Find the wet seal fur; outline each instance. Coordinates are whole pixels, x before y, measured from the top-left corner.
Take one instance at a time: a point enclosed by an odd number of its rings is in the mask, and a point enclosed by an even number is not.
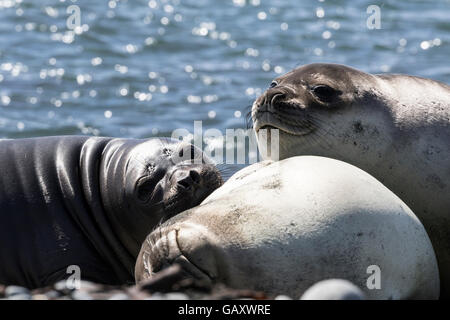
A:
[[[174,215],[198,204],[222,183],[220,175],[211,161],[192,145],[165,138],[155,138],[146,140],[76,136],[62,136],[24,139],[0,140],[0,283],[20,285],[30,288],[42,287],[70,277],[66,272],[69,265],[79,266],[82,279],[109,284],[133,283],[135,261],[142,243],[148,233],[158,225]]]
[[[440,82],[414,76],[393,74],[372,75],[346,66],[333,64],[312,64],[300,67],[275,79],[272,84],[253,104],[252,116],[255,132],[267,128],[279,128],[279,141],[280,159],[301,155],[312,155],[329,157],[350,163],[368,172],[384,184],[405,202],[422,221],[431,239],[438,259],[441,279],[441,296],[450,299],[450,86]]]

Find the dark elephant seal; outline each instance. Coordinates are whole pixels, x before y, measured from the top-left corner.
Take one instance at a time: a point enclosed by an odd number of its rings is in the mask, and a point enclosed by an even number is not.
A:
[[[142,243],[148,233],[161,222],[182,211],[198,204],[220,185],[222,180],[214,165],[194,146],[166,138],[155,138],[146,140],[72,136],[63,136],[9,140],[0,140],[0,283],[20,285],[30,288],[42,287],[67,278],[66,270],[71,264],[80,267],[82,279],[111,284],[133,283],[135,261]]]
[[[433,80],[405,75],[372,75],[345,66],[332,64],[313,64],[300,67],[274,80],[270,88],[253,103],[252,116],[255,132],[263,128],[279,128],[279,158],[283,159],[297,155],[316,155],[338,159],[352,164],[368,172],[383,183],[404,201],[422,221],[431,239],[438,259],[442,286],[441,296],[450,299],[450,86]]]

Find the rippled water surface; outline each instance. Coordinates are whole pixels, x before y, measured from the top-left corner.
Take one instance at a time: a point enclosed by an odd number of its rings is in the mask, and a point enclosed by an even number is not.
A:
[[[391,72],[418,75],[450,83],[450,1],[350,1],[226,0],[74,1],[0,0],[0,137],[21,137],[64,134],[77,134],[130,137],[170,136],[172,130],[182,127],[192,130],[194,120],[202,120],[204,128],[228,128],[245,127],[245,109],[270,83],[272,78],[299,65],[315,62],[332,62],[345,64],[373,73]],[[366,27],[367,7],[375,3],[381,7],[381,30],[370,30]],[[80,7],[81,25],[73,31],[67,27],[67,8],[72,5]]]

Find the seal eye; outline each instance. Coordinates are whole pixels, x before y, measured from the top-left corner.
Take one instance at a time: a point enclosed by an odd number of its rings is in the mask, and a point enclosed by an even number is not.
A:
[[[312,88],[312,91],[316,97],[323,101],[328,102],[332,100],[333,98],[337,93],[338,92],[334,89],[326,85],[317,85]]]
[[[270,88],[273,88],[277,86],[279,84],[275,81],[272,81],[270,85]]]

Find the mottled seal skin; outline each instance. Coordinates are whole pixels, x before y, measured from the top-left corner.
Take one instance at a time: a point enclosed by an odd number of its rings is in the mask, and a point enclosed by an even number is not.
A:
[[[354,165],[368,172],[384,184],[404,201],[422,221],[431,239],[438,258],[442,285],[441,297],[446,299],[450,297],[450,86],[433,80],[405,75],[390,74],[372,75],[345,66],[332,64],[313,64],[300,67],[274,80],[270,88],[255,101],[252,110],[254,128],[257,133],[263,128],[279,128],[280,159],[298,155],[316,155],[338,159]]]
[[[135,261],[143,240],[152,229],[175,214],[199,204],[202,200],[221,184],[220,174],[207,158],[197,149],[190,145],[166,138],[155,138],[146,140],[73,136],[63,136],[8,140],[0,140],[0,283],[19,285],[31,288],[42,287],[70,277],[66,272],[68,265],[80,266],[82,279],[109,284],[133,283]]]
[[[273,296],[283,294],[298,299],[313,284],[324,279],[337,278],[349,280],[363,290],[368,299],[437,299],[439,295],[439,274],[435,255],[431,243],[423,226],[415,215],[399,198],[369,174],[347,163],[323,157],[303,156],[291,158],[277,162],[267,161],[255,164],[238,172],[199,205],[172,218],[149,235],[143,245],[136,264],[136,281],[141,281],[173,263],[180,264],[188,276],[195,277],[200,281],[221,282],[231,287],[257,290]],[[370,290],[367,284],[373,274],[367,270],[375,265],[379,267],[380,288]]]

